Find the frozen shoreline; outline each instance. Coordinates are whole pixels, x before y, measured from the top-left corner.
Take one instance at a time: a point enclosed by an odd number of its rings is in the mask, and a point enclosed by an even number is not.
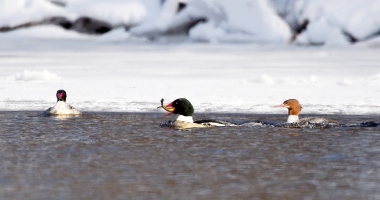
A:
[[[211,112],[285,114],[286,110],[272,108],[290,98],[297,98],[304,108],[302,113],[333,114],[380,114],[380,104],[378,100],[380,96],[380,49],[359,46],[337,47],[262,46],[253,44],[208,44],[184,42],[180,44],[132,42],[110,42],[109,38],[104,42],[97,40],[48,39],[38,40],[0,38],[1,42],[6,41],[0,49],[1,85],[0,110],[7,111],[29,110],[42,111],[55,104],[55,92],[59,89],[65,89],[68,94],[68,103],[82,111],[141,112],[161,112],[157,107],[161,98],[168,102],[184,96],[192,102],[197,112]]]

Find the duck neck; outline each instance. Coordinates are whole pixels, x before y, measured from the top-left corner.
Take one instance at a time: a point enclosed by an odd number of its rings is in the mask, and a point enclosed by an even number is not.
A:
[[[180,121],[191,123],[193,123],[193,117],[191,116],[187,116],[179,115],[177,119],[175,120]]]
[[[290,123],[299,122],[299,116],[297,115],[288,115],[287,123]]]

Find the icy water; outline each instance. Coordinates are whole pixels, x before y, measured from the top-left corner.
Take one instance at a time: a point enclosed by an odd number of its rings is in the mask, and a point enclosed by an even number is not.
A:
[[[162,113],[87,113],[79,117],[70,118],[40,117],[37,112],[18,112],[0,112],[0,199],[7,199],[339,199],[380,199],[380,127],[315,129],[297,129],[273,127],[222,127],[181,131],[159,127],[160,123],[172,118],[161,118]],[[241,122],[259,120],[285,121],[286,115],[208,114],[207,118]],[[352,123],[366,121],[380,121],[379,116],[362,116],[330,115],[326,116],[342,123]],[[198,114],[196,118],[205,118],[205,114]]]

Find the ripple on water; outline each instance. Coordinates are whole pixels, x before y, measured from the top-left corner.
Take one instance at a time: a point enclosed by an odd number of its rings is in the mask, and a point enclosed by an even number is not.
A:
[[[164,128],[159,128],[159,124],[167,119],[161,119],[162,113],[87,113],[81,116],[70,118],[42,117],[33,112],[0,112],[0,163],[0,196],[5,198],[26,199],[46,199],[53,196],[57,199],[166,199],[244,199],[262,198],[267,199],[333,199],[337,198],[362,199],[375,199],[380,197],[378,186],[380,179],[380,134],[379,127],[346,127],[327,129],[298,129],[278,127],[221,127],[180,131]],[[283,121],[283,115],[218,114],[210,114],[206,117],[237,122],[258,121]],[[354,123],[366,121],[379,121],[377,116],[356,116],[332,115],[328,118],[345,123]],[[207,115],[199,114],[198,119]]]

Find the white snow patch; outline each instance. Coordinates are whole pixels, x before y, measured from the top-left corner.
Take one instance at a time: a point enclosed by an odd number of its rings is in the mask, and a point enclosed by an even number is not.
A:
[[[105,21],[110,23],[114,26],[123,25],[135,25],[139,23],[146,18],[148,14],[144,4],[143,4],[137,0],[109,0],[105,1],[93,0],[77,0],[73,1],[69,1],[66,8],[67,16],[71,16],[71,18],[76,18],[82,16],[91,17],[96,19]]]
[[[317,82],[318,78],[316,76],[312,75],[310,78],[310,82],[314,83]]]
[[[207,12],[202,12],[207,21],[192,28],[189,35],[191,39],[195,40],[215,42],[248,42],[246,41],[286,43],[290,38],[290,29],[286,22],[277,15],[267,0],[239,0],[235,1],[223,0],[206,0],[204,1],[194,1],[194,4],[189,3],[189,7],[194,6],[196,11],[207,9]],[[205,13],[209,13],[206,16]]]
[[[7,26],[14,26],[29,22],[40,21],[48,17],[55,16],[65,16],[65,10],[61,7],[54,5],[48,1],[44,0],[0,0],[0,27]]]
[[[373,48],[380,48],[380,36],[376,36],[376,37],[371,38],[365,41],[358,43],[357,43],[354,45],[358,47]]]
[[[49,72],[48,70],[38,71],[23,70],[23,72],[19,73],[14,74],[16,75],[9,76],[8,75],[7,80],[14,81],[21,81],[25,82],[36,81],[47,82],[56,81],[62,79],[62,78],[53,73]]]
[[[252,83],[265,84],[271,84],[271,85],[275,84],[275,83],[274,79],[270,76],[266,74],[263,74],[263,75],[257,78],[250,81],[248,81]]]
[[[204,19],[205,21],[198,24],[190,29],[189,35],[190,39],[197,41],[205,41],[214,43],[219,42],[271,42],[286,43],[290,38],[290,30],[288,25],[276,13],[267,0],[237,0],[233,1],[225,0],[196,0],[188,1],[186,6],[181,12],[177,13],[177,10],[179,1],[175,0],[167,0],[163,5],[159,13],[155,13],[155,18],[150,18],[146,20],[140,25],[131,29],[132,34],[138,36],[144,36],[153,37],[174,30],[184,28],[186,25],[198,20]]]
[[[374,86],[379,87],[380,85],[380,73],[377,74],[372,76],[371,75],[368,79],[368,86]]]
[[[275,85],[273,84],[280,85],[290,85],[307,84],[311,84],[316,83],[318,79],[317,78],[316,76],[312,76],[309,78],[288,77],[283,77],[277,78],[270,76],[266,74],[264,74],[259,77],[246,81],[247,82],[254,84],[266,84]]]
[[[328,0],[301,0],[296,3],[295,12],[298,13],[298,20],[300,24],[306,20],[310,21],[309,22],[307,29],[300,34],[296,39],[296,43],[303,44],[316,44],[343,45],[348,44],[348,39],[343,33],[347,33],[359,40],[364,40],[371,36],[380,30],[380,1],[376,0],[351,1],[341,0],[330,1]]]
[[[110,42],[122,42],[127,40],[130,36],[131,35],[127,33],[124,28],[117,28],[119,29],[114,29],[102,35],[98,36],[97,37],[99,41]]]
[[[337,81],[337,84],[343,86],[351,86],[353,84],[352,80],[351,80],[347,78],[344,79],[340,81]]]
[[[32,27],[15,30],[11,32],[0,33],[0,35],[2,39],[11,38],[15,38],[42,39],[60,39],[58,40],[65,39],[82,39],[80,40],[93,38],[96,36],[85,35],[72,31],[66,30],[60,27],[53,25],[42,25],[40,26]]]

